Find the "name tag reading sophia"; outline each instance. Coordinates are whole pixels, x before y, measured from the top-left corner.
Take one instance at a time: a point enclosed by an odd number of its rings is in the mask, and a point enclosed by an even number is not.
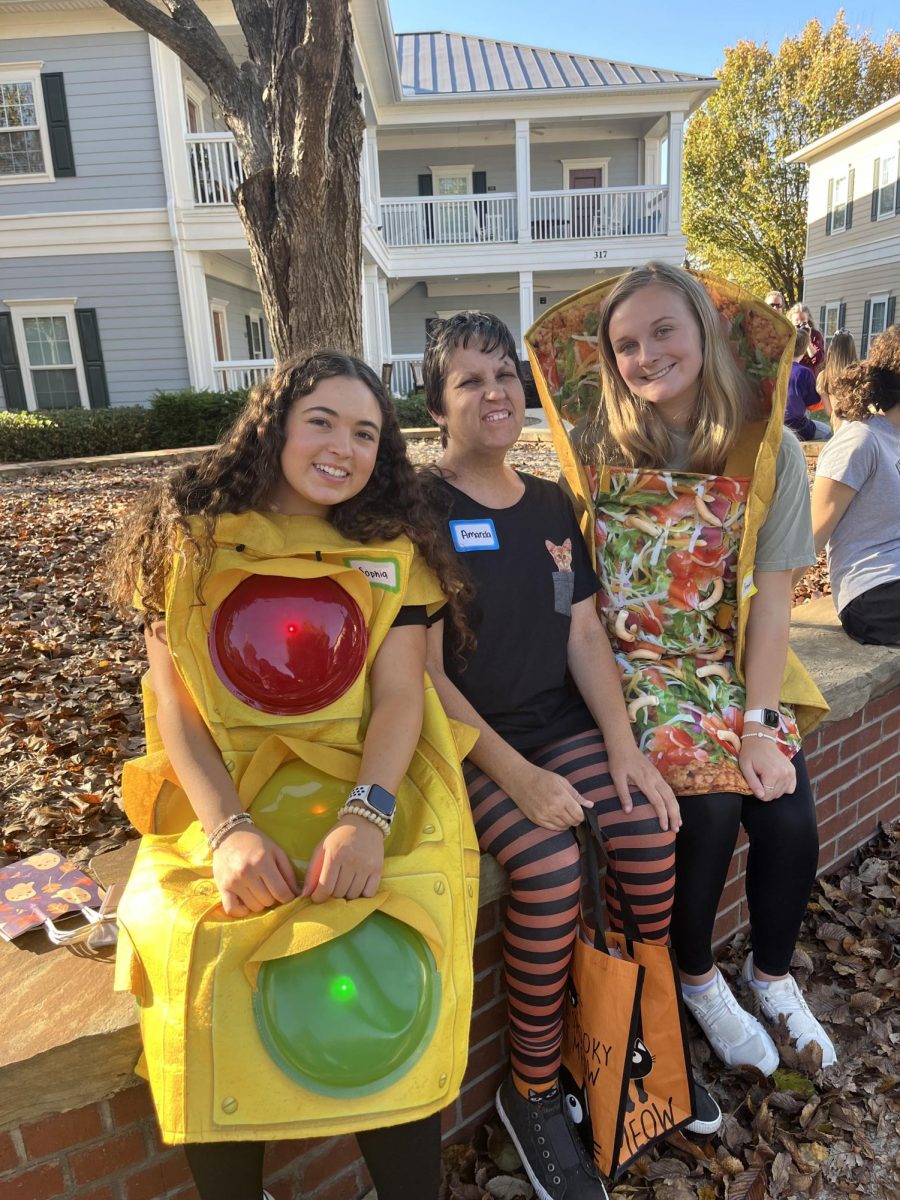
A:
[[[461,553],[474,551],[499,550],[500,545],[493,521],[487,518],[470,520],[450,520],[449,525],[455,549]]]
[[[399,590],[398,560],[390,559],[344,558],[345,565],[359,570],[368,580],[370,585],[394,592]]]

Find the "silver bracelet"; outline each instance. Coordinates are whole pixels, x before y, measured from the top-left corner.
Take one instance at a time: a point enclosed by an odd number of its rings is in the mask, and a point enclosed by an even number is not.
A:
[[[390,832],[391,826],[387,819],[356,803],[347,802],[338,810],[337,817],[338,821],[346,816],[351,815],[361,817],[375,825],[386,838]]]
[[[242,824],[254,824],[252,817],[246,811],[237,814],[233,814],[218,824],[207,837],[208,846],[211,852],[215,851],[233,829]]]
[[[778,745],[778,738],[770,734],[759,732],[744,733],[741,738],[742,742],[746,738],[754,737],[772,741]]]

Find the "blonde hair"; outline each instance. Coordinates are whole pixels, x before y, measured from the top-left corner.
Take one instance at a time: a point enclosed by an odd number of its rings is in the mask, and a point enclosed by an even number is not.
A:
[[[701,336],[702,356],[699,393],[690,428],[689,469],[710,474],[721,470],[745,422],[762,415],[761,406],[733,356],[720,316],[703,285],[690,272],[652,261],[624,276],[608,295],[601,312],[598,332],[601,398],[594,418],[585,428],[580,440],[580,452],[588,462],[599,454],[600,460],[635,467],[662,468],[672,457],[673,446],[668,429],[653,404],[631,393],[618,370],[609,334],[610,321],[618,305],[642,289],[658,283],[683,297],[697,322]]]
[[[808,319],[805,323],[809,325],[810,329],[817,329],[810,308],[805,304],[801,302],[797,302],[789,308],[785,316],[793,322],[794,317],[799,316],[804,312],[808,315]]]
[[[827,351],[824,367],[817,380],[817,390],[820,395],[829,395],[833,392],[835,384],[838,378],[849,366],[858,361],[858,355],[856,346],[853,336],[847,332],[839,332],[832,338]]]

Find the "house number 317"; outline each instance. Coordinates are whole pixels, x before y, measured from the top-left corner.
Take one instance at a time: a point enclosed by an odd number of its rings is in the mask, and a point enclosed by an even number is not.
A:
[[[602,259],[606,259],[608,255],[608,250],[595,250],[593,253],[593,258],[596,260]]]

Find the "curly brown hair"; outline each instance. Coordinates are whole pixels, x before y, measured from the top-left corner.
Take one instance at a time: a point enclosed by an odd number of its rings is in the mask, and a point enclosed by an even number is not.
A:
[[[893,324],[874,341],[866,360],[852,364],[832,385],[830,393],[835,414],[843,419],[854,421],[866,421],[873,415],[886,413],[900,403],[900,325]]]
[[[275,481],[281,477],[280,459],[285,439],[285,421],[294,401],[311,393],[322,380],[338,377],[359,380],[371,390],[381,411],[382,423],[374,469],[365,487],[355,496],[333,507],[327,519],[345,537],[363,542],[408,536],[437,578],[447,598],[451,624],[462,643],[470,639],[464,613],[471,596],[471,585],[459,569],[458,560],[425,499],[419,477],[409,460],[394,406],[377,376],[361,359],[336,351],[328,350],[284,361],[267,380],[252,391],[244,410],[219,444],[199,460],[176,471],[148,490],[128,513],[110,547],[105,570],[107,588],[114,604],[124,613],[137,600],[146,612],[162,612],[167,565],[178,537],[193,544],[201,561],[201,580],[211,558],[213,529],[217,515],[265,509]],[[195,516],[203,518],[199,539],[194,536],[188,518]]]

